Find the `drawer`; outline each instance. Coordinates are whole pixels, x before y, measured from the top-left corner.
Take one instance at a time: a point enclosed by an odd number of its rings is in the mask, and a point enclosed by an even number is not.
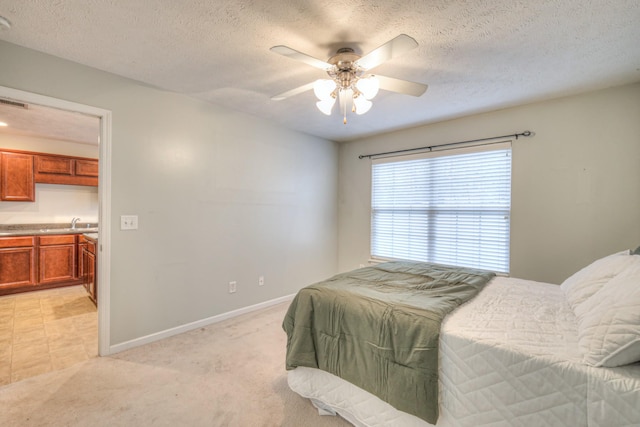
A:
[[[71,244],[75,244],[76,240],[76,235],[52,235],[50,236],[39,236],[39,242],[40,246],[52,245]]]
[[[34,236],[21,236],[19,237],[4,237],[0,238],[0,248],[19,247],[27,247],[34,246],[35,242]]]

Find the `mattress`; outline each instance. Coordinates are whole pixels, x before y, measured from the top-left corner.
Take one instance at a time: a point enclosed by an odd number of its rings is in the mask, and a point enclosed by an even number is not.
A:
[[[579,350],[576,319],[559,286],[512,278],[496,277],[486,285],[481,293],[449,315],[442,324],[439,360],[440,417],[436,426],[575,426],[604,427],[640,425],[640,363],[617,368],[594,368],[583,363]],[[407,427],[432,425],[416,417],[395,409],[378,398],[329,373],[311,368],[297,368],[288,372],[288,381],[292,390],[309,399],[324,413],[338,413],[356,426],[398,426]]]

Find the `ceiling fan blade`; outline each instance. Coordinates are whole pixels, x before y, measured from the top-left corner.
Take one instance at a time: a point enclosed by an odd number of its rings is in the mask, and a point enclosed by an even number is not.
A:
[[[415,39],[405,34],[401,34],[357,60],[357,64],[366,70],[374,68],[378,66],[392,58],[400,55],[418,46],[418,44]]]
[[[379,82],[380,89],[386,90],[418,97],[425,93],[428,87],[428,85],[388,77],[379,75],[375,75]]]
[[[312,82],[296,88],[295,88],[277,95],[271,97],[272,101],[273,100],[279,101],[304,92],[313,89],[314,83],[316,82]]]
[[[295,50],[286,46],[278,45],[270,48],[271,51],[305,63],[319,69],[326,70],[332,67],[329,63],[320,60],[303,53]]]

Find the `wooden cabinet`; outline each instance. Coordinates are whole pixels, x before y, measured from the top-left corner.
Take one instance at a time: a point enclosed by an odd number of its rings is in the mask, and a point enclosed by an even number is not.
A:
[[[79,158],[66,156],[52,155],[44,155],[40,154],[35,156],[36,160],[35,165],[35,182],[40,183],[94,186],[98,186],[98,161],[93,159]]]
[[[72,281],[77,278],[77,266],[76,262],[77,258],[76,235],[57,235],[53,236],[39,236],[38,259],[38,284],[45,284]]]
[[[0,238],[0,294],[9,293],[14,290],[26,287],[30,287],[36,285],[36,263],[35,238],[32,236],[24,237],[6,237]]]
[[[35,201],[34,161],[34,156],[30,154],[7,152],[0,152],[0,200],[5,201],[27,201],[31,202]]]
[[[83,277],[83,283],[88,293],[91,300],[97,305],[97,271],[96,242],[89,240],[84,248],[82,253]]]
[[[35,184],[39,183],[88,186],[98,186],[99,163],[97,159],[23,151],[8,149],[0,149],[0,201],[35,201]]]
[[[88,241],[83,235],[79,235],[77,243],[77,249],[76,253],[78,262],[77,261],[76,277],[84,281],[85,274],[84,272],[85,268],[84,263],[84,250],[88,245]]]
[[[91,299],[96,303],[96,283],[95,274],[96,268],[95,241],[87,240],[81,235],[75,234],[60,235],[0,237],[0,295],[71,285],[84,284],[90,294]],[[91,262],[85,263],[85,254],[87,248],[93,257]],[[87,277],[90,277],[90,284],[85,284]]]
[[[37,155],[36,158],[35,169],[36,173],[43,174],[50,174],[72,176],[74,175],[73,161],[71,158],[55,156]]]
[[[97,160],[79,159],[75,159],[75,175],[78,176],[93,177],[97,178],[99,174],[99,164]]]

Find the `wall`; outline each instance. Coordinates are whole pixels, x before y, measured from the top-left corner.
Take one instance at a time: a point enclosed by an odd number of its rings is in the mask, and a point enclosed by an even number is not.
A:
[[[640,92],[640,83],[581,95],[532,104],[376,136],[344,144],[340,147],[339,230],[339,267],[341,271],[357,267],[369,259],[370,207],[370,160],[358,160],[358,155],[501,135],[530,130],[536,133],[534,137],[516,140],[513,145],[511,240],[511,276],[554,283],[559,283],[578,269],[601,256],[640,245]]]
[[[111,252],[111,346],[244,307],[294,293],[301,287],[334,273],[337,269],[337,179],[338,149],[335,143],[288,130],[263,120],[177,94],[163,91],[120,77],[6,43],[0,41],[0,53],[3,63],[0,85],[37,93],[110,110],[113,114],[112,139]],[[139,214],[139,231],[119,231],[120,215]],[[237,293],[228,294],[228,281],[237,281]],[[259,275],[264,275],[266,284],[258,288]]]
[[[82,222],[98,222],[98,189],[93,187],[46,184],[36,184],[36,202],[0,202],[0,224],[70,223],[73,217],[80,217]],[[99,149],[97,145],[92,145],[20,135],[11,135],[0,133],[0,148],[59,154],[84,157],[98,158]]]

